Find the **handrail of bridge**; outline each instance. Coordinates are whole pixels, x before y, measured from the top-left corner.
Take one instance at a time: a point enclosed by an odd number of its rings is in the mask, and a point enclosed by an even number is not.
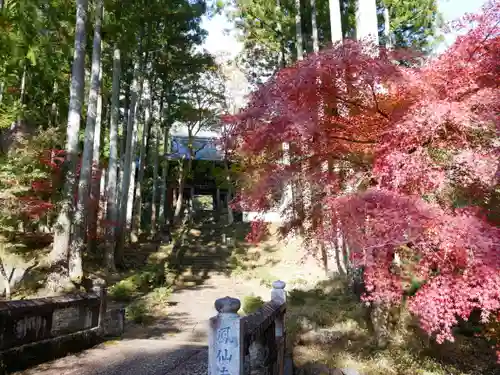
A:
[[[227,297],[216,300],[215,305],[218,315],[211,318],[209,324],[209,346],[208,375],[282,375],[287,374],[285,361],[286,353],[286,334],[285,325],[286,303],[285,281],[276,281],[272,283],[271,300],[267,302],[255,313],[245,316],[240,316],[238,312],[241,306],[240,299]]]
[[[107,311],[106,300],[106,290],[103,286],[98,291],[91,293],[85,293],[81,292],[54,297],[23,300],[4,301],[0,302],[0,366],[5,370],[11,371],[25,368],[34,364],[60,356],[70,352],[82,350],[101,342],[103,337],[108,335],[119,336],[123,331],[124,313],[122,309]]]

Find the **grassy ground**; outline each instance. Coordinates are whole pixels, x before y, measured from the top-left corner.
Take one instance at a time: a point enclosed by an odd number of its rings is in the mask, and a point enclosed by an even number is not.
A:
[[[282,241],[277,234],[278,228],[270,225],[269,231],[270,235],[257,245],[246,248],[236,248],[232,256],[231,260],[234,266],[233,274],[245,279],[258,279],[262,285],[270,288],[273,281],[278,280],[282,280],[287,283],[286,289],[301,288],[312,286],[324,277],[324,272],[315,260],[309,259],[303,259],[300,240],[295,240],[287,242]]]
[[[0,255],[5,269],[9,277],[16,279],[20,277],[22,281],[17,287],[12,289],[12,298],[17,299],[30,297],[38,290],[43,287],[43,283],[45,278],[43,264],[44,260],[50,249],[49,247],[52,241],[52,236],[49,234],[36,234],[36,235],[25,233],[7,236],[0,232]],[[3,291],[5,281],[1,278],[0,284]]]
[[[481,338],[456,335],[456,342],[439,345],[432,341],[419,329],[417,324],[409,317],[411,324],[398,332],[392,338],[392,343],[384,350],[377,349],[367,322],[367,311],[348,290],[346,283],[342,278],[325,280],[322,270],[313,262],[303,263],[300,258],[299,243],[293,242],[286,245],[278,243],[276,237],[272,235],[257,247],[236,248],[232,255],[233,273],[243,278],[260,280],[261,284],[268,286],[275,280],[279,279],[287,281],[288,300],[287,319],[288,347],[294,347],[294,362],[300,369],[315,368],[323,363],[330,368],[356,368],[362,375],[499,375],[500,371],[493,349]],[[250,314],[260,308],[264,302],[260,296],[250,295],[242,298],[241,314]],[[310,373],[305,369],[304,374]]]
[[[477,337],[457,336],[456,342],[438,345],[431,341],[413,325],[405,331],[396,333],[390,346],[381,351],[375,347],[371,333],[366,323],[366,312],[361,304],[357,302],[355,296],[345,292],[345,283],[340,280],[330,280],[318,284],[316,288],[306,291],[289,291],[287,317],[287,328],[289,345],[294,345],[294,361],[298,367],[311,368],[318,364],[325,364],[332,368],[356,368],[363,375],[491,375],[500,374],[500,368],[496,364],[494,353],[485,341]]]
[[[126,307],[126,316],[128,320],[138,324],[146,324],[151,323],[158,317],[165,316],[168,312],[168,300],[171,294],[172,288],[168,281],[170,273],[166,260],[171,251],[171,246],[156,246],[156,251],[143,251],[141,254],[140,248],[134,254],[130,253],[126,258],[130,270],[113,275],[107,292],[112,305],[118,305]],[[147,255],[146,259],[140,260],[141,255]],[[151,249],[151,243],[144,247]]]

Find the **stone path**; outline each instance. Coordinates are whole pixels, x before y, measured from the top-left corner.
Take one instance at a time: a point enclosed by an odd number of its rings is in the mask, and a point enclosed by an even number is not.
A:
[[[240,282],[231,277],[214,274],[205,284],[191,288],[180,290],[172,296],[169,315],[163,320],[157,321],[154,325],[144,328],[134,327],[126,332],[122,340],[103,343],[97,347],[44,364],[17,374],[18,375],[162,375],[188,375],[207,374],[207,329],[208,319],[216,313],[213,304],[216,299],[228,295],[241,297],[254,293],[268,299],[269,292],[255,282],[248,281]]]
[[[259,295],[267,301],[271,292],[256,281],[242,281],[231,276],[227,276],[223,266],[228,260],[224,257],[220,245],[212,246],[208,246],[203,249],[204,254],[201,256],[194,251],[186,253],[182,263],[190,267],[187,273],[198,279],[198,285],[188,286],[173,293],[169,303],[168,316],[147,327],[132,327],[127,330],[122,340],[103,343],[97,347],[44,364],[17,374],[18,375],[171,375],[188,375],[207,374],[207,333],[208,319],[215,314],[214,303],[216,299],[227,295],[240,298],[252,294]]]

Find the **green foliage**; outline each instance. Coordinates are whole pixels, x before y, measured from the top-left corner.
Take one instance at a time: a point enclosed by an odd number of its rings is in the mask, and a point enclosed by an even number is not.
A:
[[[109,296],[116,301],[129,303],[126,308],[126,318],[131,321],[138,324],[150,324],[154,318],[152,311],[159,306],[161,308],[166,306],[170,297],[172,289],[164,284],[167,277],[168,267],[158,264],[155,265],[149,265],[142,270],[129,276],[113,285],[108,290]]]
[[[242,311],[246,314],[251,314],[259,310],[264,304],[265,303],[263,299],[259,296],[249,295],[251,296],[246,296],[243,298]]]
[[[150,315],[148,307],[146,303],[142,300],[137,300],[127,306],[126,311],[126,319],[131,321],[137,324],[142,324],[144,325],[149,324],[153,321],[153,317]]]
[[[120,281],[109,288],[109,294],[112,299],[119,301],[129,301],[156,288],[164,286],[167,277],[168,269],[164,264],[158,263],[153,264],[148,264],[138,271]]]
[[[450,161],[451,161],[452,155],[450,151],[445,149],[435,148],[429,148],[428,151],[430,157],[437,163],[444,164]]]
[[[193,206],[195,210],[204,210],[209,211],[213,210],[213,207],[212,196],[207,195],[203,195],[201,196],[196,196],[193,200]]]
[[[254,84],[262,83],[280,67],[280,54],[284,54],[286,65],[296,60],[296,39],[295,16],[296,12],[294,0],[281,0],[278,7],[276,1],[256,0],[235,0],[231,2],[234,6],[227,11],[240,33],[243,44],[243,51],[238,58],[238,62],[245,71],[250,82]],[[377,4],[379,19],[379,31],[381,42],[385,44],[384,33],[383,9],[386,5],[389,9],[391,30],[394,45],[398,47],[408,47],[426,53],[430,51],[437,28],[441,23],[441,17],[437,9],[437,0],[417,0],[404,1],[396,0],[378,0]],[[318,33],[321,48],[327,46],[331,40],[331,34],[329,8],[329,0],[316,0]],[[340,4],[342,27],[344,38],[355,38],[355,26],[356,0],[341,0]],[[302,32],[306,51],[312,52],[312,31],[310,2],[301,1]]]
[[[166,305],[168,302],[172,292],[171,288],[166,286],[156,288],[150,293],[149,297],[152,303],[158,305]]]
[[[16,115],[19,111],[18,106],[15,104],[11,106],[7,107],[8,106],[3,106],[0,102],[0,130],[9,128],[16,119]]]
[[[377,3],[379,10],[386,6],[389,10],[390,24],[391,32],[394,44],[397,47],[409,48],[426,53],[430,52],[432,45],[432,38],[436,36],[437,28],[443,25],[442,15],[438,12],[438,5],[437,1],[419,0],[378,0]],[[383,25],[383,17],[379,11],[379,25]]]
[[[5,1],[5,6],[0,16],[0,85],[3,89],[0,107],[0,127],[8,127],[19,115],[30,123],[36,123],[43,126],[53,125],[56,118],[51,111],[51,106],[55,103],[60,109],[60,113],[65,112],[64,97],[69,90],[68,85],[68,76],[70,69],[68,63],[73,41],[74,14],[72,2],[53,1],[42,4],[34,0]],[[25,77],[24,88],[22,84],[23,74]],[[64,116],[58,119],[63,120]],[[58,90],[53,89],[58,86]]]
[[[275,2],[263,0],[235,0],[235,11],[230,11],[229,17],[233,20],[237,29],[241,31],[241,37],[244,49],[243,54],[238,57],[239,63],[245,70],[249,81],[255,84],[260,83],[273,74],[277,67],[279,55],[283,45],[287,52],[287,59],[290,60],[295,50],[294,32],[294,9],[293,2],[289,0],[281,3],[281,11],[277,9]],[[281,35],[277,32],[279,24],[282,31]]]
[[[171,293],[171,288],[163,286],[155,288],[148,294],[132,301],[131,299],[123,300],[125,302],[133,301],[126,307],[126,318],[131,321],[137,324],[150,324],[155,318],[154,310],[159,309],[163,311],[169,300]]]
[[[113,300],[125,302],[131,301],[138,293],[138,286],[136,282],[137,278],[133,277],[129,277],[124,279],[110,287],[108,290],[109,295]]]

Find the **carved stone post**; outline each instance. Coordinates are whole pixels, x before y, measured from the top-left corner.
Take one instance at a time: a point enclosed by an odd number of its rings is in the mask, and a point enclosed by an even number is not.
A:
[[[104,330],[104,324],[107,308],[107,290],[106,286],[100,286],[99,290],[100,306],[99,310],[98,327],[102,330]]]
[[[282,340],[282,344],[278,348],[278,354],[277,367],[278,375],[283,375],[285,367],[285,354],[286,350],[285,345],[285,337],[286,333],[285,326],[285,313],[276,316],[275,323],[275,334],[276,340]],[[272,282],[271,300],[278,303],[282,305],[286,303],[286,292],[285,290],[286,282],[279,280]]]
[[[209,324],[209,358],[208,375],[243,375],[243,351],[241,325],[240,317],[237,313],[241,306],[240,302],[237,298],[225,297],[215,301],[215,307],[218,312],[217,316],[211,318]]]
[[[286,282],[279,280],[272,282],[271,300],[278,302],[282,304],[286,303],[286,294],[285,290]],[[285,333],[285,323],[284,316],[278,316],[275,323],[276,331],[276,337],[283,337]]]
[[[284,281],[278,280],[272,283],[271,299],[272,301],[276,301],[282,304],[286,302],[286,293],[284,289],[285,289],[286,284]]]
[[[266,375],[268,369],[266,365],[266,362],[269,355],[269,348],[265,344],[263,337],[259,337],[250,344],[249,350],[249,366],[250,368],[249,375]]]

